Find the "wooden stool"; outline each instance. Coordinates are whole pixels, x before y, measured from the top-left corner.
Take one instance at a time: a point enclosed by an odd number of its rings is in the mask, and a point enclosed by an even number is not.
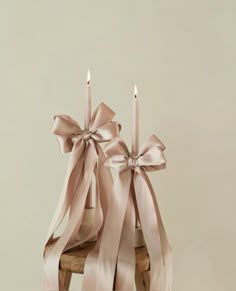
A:
[[[92,243],[87,243],[80,247],[75,248],[66,252],[61,256],[60,263],[60,279],[64,285],[66,290],[70,290],[69,289],[72,273],[83,274],[84,270],[85,260],[89,252],[94,248],[95,244],[94,242],[90,242]],[[149,291],[149,267],[150,261],[149,263],[149,258],[146,247],[135,248],[136,252],[136,270],[135,275],[136,291]]]

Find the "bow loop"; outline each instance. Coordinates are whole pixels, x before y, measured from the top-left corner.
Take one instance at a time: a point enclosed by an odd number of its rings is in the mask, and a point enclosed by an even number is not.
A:
[[[105,161],[105,165],[111,168],[117,169],[117,170],[121,171],[127,169],[128,167],[129,152],[127,147],[125,143],[120,137],[117,137],[115,138],[105,146],[104,151],[107,157]]]
[[[52,131],[53,134],[57,135],[60,148],[62,153],[72,152],[71,151],[73,147],[73,142],[72,138],[81,134],[82,134],[82,131],[78,123],[68,115],[56,115],[54,118],[54,122],[53,126]]]
[[[98,128],[110,122],[113,118],[115,114],[108,106],[103,103],[100,103],[100,104],[95,111],[92,116],[89,126],[90,129],[93,130]]]
[[[109,121],[109,122],[99,127],[95,130],[92,131],[92,135],[91,136],[96,142],[100,143],[109,141],[113,138],[119,135],[119,128],[118,123],[113,121]]]
[[[164,144],[154,135],[150,136],[141,148],[139,155],[139,162],[140,166],[144,168],[147,171],[153,171],[163,169],[166,167],[166,160],[164,155],[163,152],[165,148]]]
[[[166,150],[165,149],[165,146],[156,135],[153,135],[149,137],[143,145],[140,150],[140,154],[145,154],[145,152],[146,152],[150,149],[154,147],[156,147],[160,149],[162,151]]]

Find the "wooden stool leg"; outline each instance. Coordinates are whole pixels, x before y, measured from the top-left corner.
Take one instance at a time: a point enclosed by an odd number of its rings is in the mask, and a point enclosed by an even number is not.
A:
[[[149,272],[143,272],[143,273],[136,271],[135,277],[136,287],[136,291],[150,291],[150,276]]]
[[[60,278],[60,282],[64,287],[66,291],[70,291],[69,290],[71,279],[72,273],[68,271],[62,270],[60,270],[59,274]]]
[[[150,272],[149,271],[141,273],[143,274],[143,278],[146,288],[146,289],[150,291]]]

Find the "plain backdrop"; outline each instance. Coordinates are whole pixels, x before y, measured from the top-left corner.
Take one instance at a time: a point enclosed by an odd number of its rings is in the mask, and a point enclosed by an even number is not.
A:
[[[236,145],[235,127],[236,117],[236,81],[236,2],[232,0],[182,0],[124,1],[0,0],[0,185],[1,189],[0,202],[1,227],[0,252],[0,269],[1,291],[42,291],[42,253],[46,233],[63,184],[68,158],[60,153],[56,139],[51,133],[53,114],[67,113],[82,123],[83,119],[86,76],[87,70],[91,71],[92,82],[93,110],[102,100],[117,112],[116,119],[123,124],[122,135],[130,145],[131,132],[133,87],[137,83],[140,103],[140,144],[154,132],[165,144],[168,169],[151,175],[174,254],[174,291],[236,291],[235,275],[236,267],[235,171],[236,165],[235,153]],[[79,290],[81,277],[73,278],[73,290]]]

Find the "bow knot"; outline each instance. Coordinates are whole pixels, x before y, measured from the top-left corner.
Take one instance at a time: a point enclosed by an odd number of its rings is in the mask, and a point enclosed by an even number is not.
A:
[[[83,131],[79,134],[75,134],[72,138],[72,142],[75,144],[77,142],[82,139],[82,140],[86,142],[90,140],[92,136],[93,132],[94,134],[95,132],[89,130],[85,130]]]
[[[83,131],[83,132],[81,136],[84,141],[88,141],[91,137],[92,136],[92,132],[90,131]]]
[[[130,155],[128,159],[128,162],[127,163],[129,168],[132,168],[130,169],[135,170],[138,166],[139,168],[139,156],[134,156]]]

